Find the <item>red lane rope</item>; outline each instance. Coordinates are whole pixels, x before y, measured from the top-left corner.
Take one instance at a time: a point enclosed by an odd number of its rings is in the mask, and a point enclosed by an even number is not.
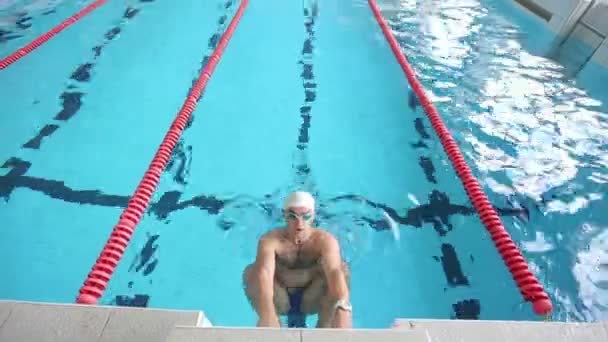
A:
[[[28,54],[62,31],[66,28],[71,25],[97,8],[104,4],[108,0],[97,0],[92,3],[77,13],[49,31],[48,31],[31,42],[24,47],[13,53],[0,61],[0,70],[4,69],[15,62]]]
[[[82,304],[96,304],[103,293],[130,240],[136,226],[144,213],[157,186],[162,173],[166,166],[173,150],[185,127],[199,99],[224,51],[235,30],[249,0],[242,0],[236,13],[223,35],[205,67],[200,73],[194,86],[191,90],[163,140],[147,171],[120,217],[100,255],[80,290],[76,302]]]
[[[443,122],[437,110],[425,93],[422,85],[417,79],[414,71],[407,61],[374,0],[367,0],[393,52],[404,72],[410,84],[426,113],[465,189],[469,198],[478,212],[482,222],[490,234],[495,245],[502,258],[512,275],[524,299],[533,303],[533,310],[537,315],[546,316],[552,311],[552,304],[549,297],[540,283],[530,270],[521,252],[514,243],[502,223],[500,218],[468,166],[457,144]]]

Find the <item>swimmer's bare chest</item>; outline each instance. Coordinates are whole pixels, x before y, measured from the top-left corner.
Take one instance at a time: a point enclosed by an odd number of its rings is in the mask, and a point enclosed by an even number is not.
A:
[[[275,275],[280,284],[284,287],[306,287],[317,277],[323,274],[320,263],[320,252],[313,244],[306,244],[299,247],[287,242],[282,244],[278,250],[275,258],[276,262],[276,268]]]

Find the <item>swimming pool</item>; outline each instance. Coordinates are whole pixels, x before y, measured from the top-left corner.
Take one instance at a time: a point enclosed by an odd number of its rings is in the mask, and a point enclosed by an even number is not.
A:
[[[281,199],[292,189],[303,188],[315,193],[320,205],[318,223],[338,236],[352,271],[352,295],[356,327],[387,327],[395,317],[430,318],[534,319],[488,237],[422,111],[409,107],[406,81],[365,1],[303,2],[251,1],[167,167],[157,191],[101,301],[107,304],[204,310],[215,325],[253,325],[256,319],[242,292],[241,271],[253,259],[257,237],[280,222]],[[72,302],[110,232],[192,84],[239,4],[233,0],[204,1],[181,7],[162,0],[148,1],[110,1],[1,74],[3,111],[14,115],[3,117],[0,184],[2,227],[0,258],[7,282],[0,283],[1,298]],[[554,301],[556,319],[592,320],[606,315],[606,291],[602,289],[603,268],[595,269],[606,255],[602,191],[606,177],[606,123],[601,94],[588,95],[564,76],[560,66],[539,56],[552,37],[542,26],[504,1],[420,3],[403,0],[398,8],[384,6],[385,14],[406,53],[494,204],[499,208],[506,227],[522,247]],[[51,7],[31,12],[30,27],[6,26],[10,31],[0,46],[2,57],[78,10],[84,3],[56,2]],[[4,11],[15,14],[19,2]],[[397,236],[389,227],[398,224]]]

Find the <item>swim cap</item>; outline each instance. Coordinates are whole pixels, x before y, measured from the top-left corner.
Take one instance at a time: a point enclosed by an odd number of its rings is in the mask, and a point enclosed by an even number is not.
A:
[[[307,192],[301,191],[296,191],[291,193],[286,200],[284,205],[284,209],[295,207],[304,207],[314,211],[315,201],[311,194]]]

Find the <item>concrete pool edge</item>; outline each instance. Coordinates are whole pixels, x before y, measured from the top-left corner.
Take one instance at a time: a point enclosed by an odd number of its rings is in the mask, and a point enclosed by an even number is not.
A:
[[[440,341],[526,341],[530,342],[541,341],[608,341],[608,321],[584,323],[513,321],[444,320],[422,319],[397,319],[393,329],[359,329],[347,330],[325,329],[280,329],[241,327],[209,327],[204,311],[81,305],[25,301],[0,300],[0,341],[71,341],[86,342],[90,341],[177,342],[191,341],[224,342],[251,340],[276,341],[366,341],[375,339],[379,342]]]

